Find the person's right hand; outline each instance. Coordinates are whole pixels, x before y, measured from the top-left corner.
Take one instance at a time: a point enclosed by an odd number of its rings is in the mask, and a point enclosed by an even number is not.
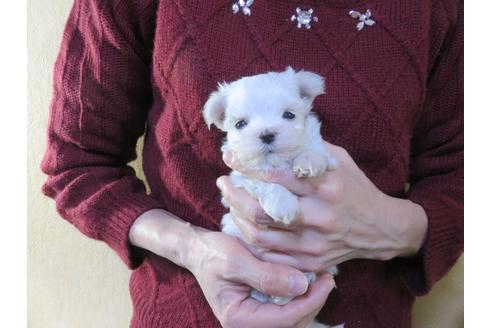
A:
[[[237,238],[222,233],[199,229],[188,252],[187,267],[195,276],[210,306],[224,328],[258,327],[304,327],[311,322],[321,309],[335,284],[332,277],[326,274],[308,288],[307,280],[303,273],[291,267],[260,261],[249,252]],[[298,296],[286,305],[281,306],[270,303],[261,303],[249,297],[252,287],[266,294],[280,296]]]
[[[190,270],[196,278],[214,313],[224,327],[242,328],[279,327],[305,327],[318,313],[335,285],[332,277],[326,274],[308,288],[308,284],[304,274],[292,267],[260,261],[236,238],[223,233],[206,230],[192,225],[161,209],[152,209],[140,215],[135,221],[130,229],[129,238],[131,244],[148,250]],[[270,303],[262,304],[249,297],[252,287],[266,294],[280,296],[298,296],[286,305],[280,306]]]

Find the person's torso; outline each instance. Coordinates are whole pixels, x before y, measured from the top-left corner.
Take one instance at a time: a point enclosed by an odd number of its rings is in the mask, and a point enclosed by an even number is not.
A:
[[[384,192],[391,195],[401,196],[408,176],[412,128],[422,106],[428,72],[432,3],[425,1],[303,1],[257,0],[252,4],[250,16],[232,12],[233,1],[163,1],[158,6],[153,54],[152,71],[154,91],[154,105],[150,111],[144,149],[144,169],[153,196],[160,200],[167,210],[192,223],[211,229],[218,229],[224,211],[215,182],[220,175],[229,173],[222,161],[220,149],[225,134],[214,128],[209,130],[202,117],[203,106],[210,93],[216,89],[218,82],[235,80],[244,76],[283,70],[288,66],[315,72],[326,78],[326,93],[315,100],[314,109],[322,123],[322,134],[325,139],[346,149],[369,178]],[[325,310],[326,318],[352,323],[347,327],[366,327],[364,316],[382,320],[373,327],[391,327],[392,320],[408,321],[412,298],[400,289],[397,277],[388,273],[392,269],[382,262],[360,260],[342,264],[337,289],[330,297]],[[303,10],[313,9],[312,15],[317,17],[311,28],[297,27],[297,22],[291,20],[298,6]],[[369,9],[376,24],[357,29],[360,20],[349,15],[351,9],[364,14]],[[380,305],[406,310],[389,316],[381,309],[374,313],[371,309]],[[338,309],[363,309],[370,303],[366,310],[348,319]],[[191,275],[179,269],[186,281],[193,285]],[[146,260],[146,265],[155,266],[159,260]],[[380,288],[378,295],[369,294]]]

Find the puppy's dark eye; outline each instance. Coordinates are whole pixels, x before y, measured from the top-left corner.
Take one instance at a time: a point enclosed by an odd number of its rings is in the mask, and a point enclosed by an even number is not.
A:
[[[291,120],[295,118],[295,114],[293,114],[293,113],[289,111],[286,111],[284,112],[282,117],[286,119]]]
[[[238,121],[235,125],[235,126],[237,129],[241,129],[245,127],[247,124],[247,122],[245,120],[242,120]]]

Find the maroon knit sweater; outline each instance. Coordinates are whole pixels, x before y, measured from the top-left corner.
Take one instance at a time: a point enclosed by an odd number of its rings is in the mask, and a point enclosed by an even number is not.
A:
[[[327,93],[315,99],[315,109],[323,124],[322,133],[324,138],[347,149],[364,172],[384,193],[407,198],[423,206],[429,218],[428,236],[418,257],[388,261],[354,260],[341,264],[336,286],[318,318],[325,323],[346,323],[346,327],[410,327],[410,315],[415,296],[425,294],[451,267],[463,250],[463,5],[459,0],[381,0],[377,1],[333,0],[318,1],[256,0],[250,17],[230,12],[233,1],[168,0],[76,0],[67,23],[54,73],[54,89],[48,132],[48,147],[41,167],[48,177],[42,192],[55,199],[60,215],[89,237],[104,241],[113,248],[133,271],[130,286],[134,309],[132,327],[219,327],[218,323],[192,274],[164,259],[131,247],[128,238],[130,226],[141,213],[153,208],[163,208],[198,226],[217,230],[223,211],[215,179],[229,171],[221,160],[220,147],[223,136],[218,130],[209,131],[202,118],[202,106],[219,81],[233,81],[243,76],[283,69],[287,66],[314,71],[326,77]],[[136,157],[135,144],[145,130],[145,143],[143,157],[145,174],[150,186],[150,196],[127,163]],[[290,19],[297,6],[312,8],[319,21],[310,29],[299,29]],[[376,24],[357,31],[357,20],[347,14],[352,9],[361,12],[371,9]],[[410,190],[405,193],[405,182],[412,184]]]

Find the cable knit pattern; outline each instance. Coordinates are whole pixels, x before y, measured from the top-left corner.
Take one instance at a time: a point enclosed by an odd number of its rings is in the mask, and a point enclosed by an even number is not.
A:
[[[283,69],[287,66],[314,71],[326,77],[327,93],[315,100],[315,109],[323,124],[322,133],[324,138],[347,149],[370,179],[384,192],[396,197],[406,197],[423,206],[429,218],[429,230],[424,246],[416,258],[388,261],[354,260],[341,264],[337,285],[318,318],[325,323],[346,323],[346,327],[411,327],[410,312],[415,296],[423,294],[452,267],[463,248],[463,2],[455,0],[387,1],[342,0],[306,1],[257,0],[251,17],[231,13],[232,1],[166,0],[132,0],[124,1],[76,0],[67,23],[54,73],[54,89],[48,132],[49,144],[41,167],[48,176],[42,192],[55,199],[60,215],[88,236],[103,241],[113,248],[133,271],[130,286],[134,309],[131,327],[219,327],[193,275],[161,258],[132,247],[128,240],[129,229],[138,215],[151,208],[163,208],[194,224],[211,229],[218,229],[223,211],[214,180],[229,171],[222,162],[219,150],[223,136],[217,129],[208,130],[201,116],[202,106],[219,81],[230,81],[248,75]],[[127,163],[135,158],[136,140],[145,132],[144,169],[151,191],[150,196]],[[299,29],[289,19],[297,7],[313,8],[320,21],[310,30]],[[357,21],[347,14],[351,9],[362,12],[370,8],[376,24],[357,31]]]

